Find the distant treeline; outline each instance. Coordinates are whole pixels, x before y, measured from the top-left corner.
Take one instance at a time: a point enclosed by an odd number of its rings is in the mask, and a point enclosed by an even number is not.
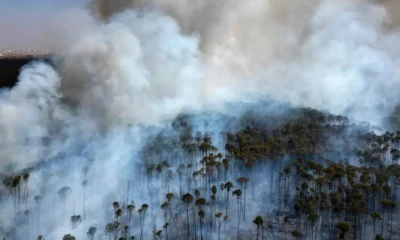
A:
[[[28,63],[33,60],[35,60],[35,57],[26,57],[22,58],[0,58],[0,88],[8,88],[13,86],[16,84],[21,67],[22,67]]]

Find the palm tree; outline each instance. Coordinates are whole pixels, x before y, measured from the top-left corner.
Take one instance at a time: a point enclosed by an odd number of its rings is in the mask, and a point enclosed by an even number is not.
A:
[[[261,216],[257,216],[253,221],[253,222],[257,227],[257,234],[256,239],[258,240],[259,238],[259,232],[260,226],[262,229],[264,221],[262,217]]]
[[[11,186],[14,191],[14,207],[15,213],[19,207],[20,199],[20,188],[21,176],[18,175],[17,177],[16,175],[12,181]]]
[[[161,239],[162,235],[161,237],[162,231],[163,230],[155,230],[154,233],[154,235],[158,237],[158,239]]]
[[[30,176],[29,172],[27,172],[23,175],[24,185],[24,196],[25,204],[25,208],[27,208],[27,201],[29,196],[28,187],[28,181],[30,177]]]
[[[114,209],[114,211],[117,211],[120,207],[120,206],[119,202],[115,201],[115,203],[114,201],[112,205]]]
[[[245,177],[241,177],[237,179],[237,182],[241,185],[243,193],[243,206],[242,213],[244,222],[246,219],[245,215],[246,211],[246,207],[247,191],[247,183],[249,182],[249,178]]]
[[[345,239],[345,235],[350,229],[350,224],[347,222],[339,222],[337,226],[338,229],[339,227],[340,234],[339,239]],[[355,229],[354,230],[355,232]]]
[[[40,204],[42,200],[42,197],[40,196],[35,196],[34,199],[36,203],[36,207],[38,214],[38,232],[40,232],[40,213],[41,215],[40,208]]]
[[[166,233],[167,233],[169,224],[167,221],[163,226],[164,230],[165,228]],[[168,234],[166,234],[166,240],[168,240],[169,239]]]
[[[311,213],[307,218],[310,222],[312,227],[311,238],[311,240],[315,239],[314,238],[314,226],[316,222],[319,218],[319,214],[317,213]]]
[[[283,223],[284,239],[286,240],[286,226],[289,222],[289,217],[287,216],[285,216],[283,220],[284,220]]]
[[[232,182],[229,182],[229,181],[225,183],[224,186],[224,190],[225,188],[227,192],[227,196],[226,201],[227,202],[226,207],[225,215],[227,215],[227,213],[229,205],[229,194],[231,190],[233,187],[233,186]]]
[[[87,233],[88,237],[89,235],[90,240],[94,240],[95,235],[97,231],[97,228],[93,227],[90,227]]]
[[[143,229],[146,215],[148,207],[148,205],[146,204],[142,204],[142,206],[138,211],[138,212],[140,216],[140,226],[141,224],[140,229],[141,227],[140,232],[140,240],[144,239],[143,238]]]
[[[116,221],[120,221],[119,220],[122,215],[122,209],[120,208],[115,211],[115,215]]]
[[[85,179],[82,183],[83,191],[83,220],[87,219],[86,218],[86,190],[87,182]]]
[[[381,235],[383,236],[383,225],[385,213],[387,211],[391,212],[390,213],[390,221],[391,227],[390,234],[390,238],[391,240],[392,226],[392,215],[393,211],[396,207],[396,203],[397,202],[386,199],[382,199],[381,202],[381,204],[384,210],[383,218],[382,223]]]
[[[64,234],[63,240],[76,240],[76,238],[70,234],[66,234],[65,236]]]
[[[161,206],[161,208],[164,212],[164,223],[165,223],[169,222],[167,220],[167,214],[170,204],[169,202],[164,202]],[[166,228],[166,237],[168,240],[168,233]]]
[[[201,240],[203,240],[202,228],[204,219],[205,217],[205,213],[203,209],[200,209],[198,212],[199,219],[200,223],[200,230],[201,236]]]
[[[187,239],[189,240],[190,236],[189,219],[189,207],[193,200],[193,196],[189,193],[185,193],[181,198],[181,200],[184,205],[186,211],[187,219]]]
[[[127,206],[128,213],[129,217],[128,222],[129,226],[128,224],[129,228],[129,236],[131,236],[131,221],[133,213],[134,213],[135,207],[134,203],[132,202],[131,204]]]
[[[233,194],[231,195],[236,196],[237,200],[238,214],[238,218],[237,235],[237,239],[240,239],[240,217],[241,219],[240,214],[240,202],[242,194],[242,193],[241,189],[237,189],[231,193]]]
[[[302,233],[301,232],[299,229],[295,229],[295,230],[291,232],[293,237],[295,237],[296,240],[300,237],[301,237]]]
[[[66,200],[67,196],[71,193],[71,188],[67,186],[65,186],[59,189],[58,194],[63,201],[64,205],[63,216],[65,216],[66,206]]]
[[[80,215],[75,215],[71,216],[72,229],[74,229],[72,230],[76,229],[77,225],[82,221],[82,219]]]
[[[375,236],[376,232],[376,223],[377,221],[381,221],[382,219],[381,215],[380,214],[376,212],[372,212],[370,215],[370,216],[373,221],[373,236]]]
[[[117,235],[119,227],[119,223],[118,222],[114,222],[112,223],[108,223],[105,228],[105,233],[109,235],[111,240],[111,238],[114,233],[114,239],[117,239],[118,236]]]
[[[221,220],[221,218],[223,215],[223,213],[219,212],[218,211],[215,215],[215,216],[218,220],[218,240],[220,240],[220,232],[222,224],[222,223],[227,221],[228,220],[228,216],[226,214]]]

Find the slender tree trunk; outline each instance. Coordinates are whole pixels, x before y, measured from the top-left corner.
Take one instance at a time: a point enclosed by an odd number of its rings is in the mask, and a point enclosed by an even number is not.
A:
[[[225,215],[228,215],[227,210],[228,212],[229,202],[229,191],[227,191],[227,199],[226,197],[227,202]]]
[[[83,220],[87,219],[86,218],[86,186],[84,186],[83,197]]]
[[[264,227],[262,224],[261,229],[261,240],[264,240]]]
[[[202,227],[202,221],[200,217],[200,228],[201,240],[203,240]]]
[[[256,240],[260,239],[259,238],[259,226],[257,224],[257,231]]]
[[[131,234],[131,222],[132,214],[130,211],[129,216],[129,221],[128,225],[129,223],[129,227],[128,230],[129,228],[128,234],[128,238],[130,238]]]
[[[392,239],[392,215],[394,214],[390,213],[390,240]]]
[[[221,227],[222,225],[220,221],[218,228],[218,240],[220,240],[220,235]]]
[[[385,209],[383,212],[383,216],[381,226],[381,236],[383,237],[384,222],[385,216]]]
[[[377,236],[376,235],[376,222],[377,221],[373,220],[373,237]]]
[[[193,215],[192,213],[193,217],[193,226],[195,238],[195,240],[197,240],[197,236],[196,221],[196,214],[194,209],[194,205],[192,208]]]
[[[143,233],[144,221],[145,217],[143,213],[143,216],[140,217],[141,219],[140,218],[141,222],[140,236],[140,240],[144,239],[143,238]]]
[[[357,215],[358,214],[354,213],[354,221],[353,225],[354,223],[353,228],[353,239],[356,240],[357,238]]]
[[[238,226],[237,231],[237,239],[240,240],[240,201],[238,198],[238,224],[237,228]]]
[[[189,217],[189,209],[188,208],[190,207],[187,207],[187,211],[186,209],[187,215],[187,239],[190,240],[190,232]]]

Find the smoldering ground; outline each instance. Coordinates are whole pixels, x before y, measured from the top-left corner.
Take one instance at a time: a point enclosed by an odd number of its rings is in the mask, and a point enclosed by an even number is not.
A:
[[[221,1],[217,4],[212,1],[190,4],[180,0],[164,2],[155,1],[93,1],[93,10],[103,20],[93,20],[94,24],[78,34],[74,33],[75,43],[63,50],[62,60],[54,68],[44,63],[33,63],[22,70],[17,86],[8,91],[3,91],[0,98],[1,168],[8,172],[20,170],[40,162],[58,162],[46,166],[46,170],[33,172],[29,181],[30,191],[26,208],[32,209],[31,219],[38,225],[23,225],[14,216],[26,207],[13,207],[13,198],[5,198],[1,209],[4,233],[14,233],[20,238],[42,234],[48,239],[58,239],[71,231],[70,215],[85,213],[85,221],[72,233],[80,239],[85,238],[88,227],[95,225],[102,229],[105,221],[110,221],[111,202],[117,200],[124,202],[127,178],[132,180],[128,199],[134,199],[137,205],[151,201],[146,189],[134,183],[139,174],[141,159],[140,151],[152,134],[148,128],[154,127],[158,132],[180,113],[187,111],[199,112],[209,110],[227,113],[226,102],[253,102],[267,97],[275,101],[310,107],[348,116],[355,121],[365,121],[379,124],[398,104],[399,71],[396,66],[399,58],[397,43],[399,39],[396,16],[387,6],[391,1],[303,1],[296,3],[289,1]],[[221,132],[223,124],[214,120],[212,126],[197,125],[200,131]],[[65,200],[57,192],[65,186],[71,187],[71,191]],[[157,205],[151,207],[155,214],[160,211]],[[41,195],[40,204],[32,198]],[[272,113],[282,109],[278,108],[267,109]],[[81,185],[87,180],[87,190]],[[162,225],[161,220],[156,220],[157,226]],[[86,204],[82,203],[84,191]],[[239,115],[234,109],[230,114]],[[157,187],[157,180],[150,181]]]

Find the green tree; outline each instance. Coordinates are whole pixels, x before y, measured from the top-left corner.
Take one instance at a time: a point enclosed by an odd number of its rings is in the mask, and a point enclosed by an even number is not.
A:
[[[141,208],[138,211],[140,218],[140,240],[144,239],[143,238],[143,230],[144,226],[145,218],[147,214],[148,204],[142,204]]]
[[[236,196],[237,200],[237,208],[238,214],[237,218],[238,222],[237,229],[237,239],[240,239],[240,220],[241,218],[240,209],[241,211],[240,206],[241,205],[240,202],[242,194],[242,193],[241,189],[237,189],[232,192],[233,197],[234,196]]]
[[[97,231],[97,228],[93,227],[90,227],[87,233],[87,234],[90,239],[90,240],[94,240],[95,235]]]
[[[260,229],[261,227],[262,229],[264,221],[263,218],[261,216],[257,216],[253,221],[253,222],[257,227],[257,234],[256,238],[257,240],[259,239]]]
[[[229,181],[225,183],[224,186],[224,190],[225,188],[227,192],[226,203],[226,208],[225,215],[228,215],[229,202],[229,198],[230,192],[233,187],[233,186],[232,182],[229,182]]]
[[[76,238],[70,234],[66,234],[65,236],[64,234],[63,240],[76,240]]]
[[[187,219],[187,239],[189,240],[190,238],[190,234],[189,217],[189,208],[191,204],[193,201],[193,196],[189,193],[185,193],[181,198],[181,200],[185,208]]]
[[[296,240],[301,237],[302,234],[300,230],[299,229],[295,229],[295,230],[291,232],[293,237],[295,237]]]
[[[132,229],[131,220],[134,213],[135,208],[135,204],[132,202],[131,204],[127,206],[128,214],[128,222],[129,230],[128,235],[131,236],[131,227]]]
[[[370,215],[370,216],[373,221],[373,236],[375,236],[376,232],[376,222],[378,221],[382,221],[382,218],[380,214],[376,212],[372,212]]]
[[[338,230],[339,228],[340,234],[339,239],[345,239],[346,232],[347,233],[350,229],[350,224],[347,222],[339,222],[337,226]]]
[[[216,217],[218,221],[217,220],[218,226],[218,240],[220,240],[220,234],[222,223],[227,221],[228,220],[228,216],[226,215],[222,218],[220,218],[224,215],[222,214],[224,213],[218,212],[215,214],[215,218]]]
[[[205,217],[205,213],[203,209],[200,209],[198,212],[199,219],[200,223],[200,230],[201,236],[201,240],[203,240],[203,222]]]

